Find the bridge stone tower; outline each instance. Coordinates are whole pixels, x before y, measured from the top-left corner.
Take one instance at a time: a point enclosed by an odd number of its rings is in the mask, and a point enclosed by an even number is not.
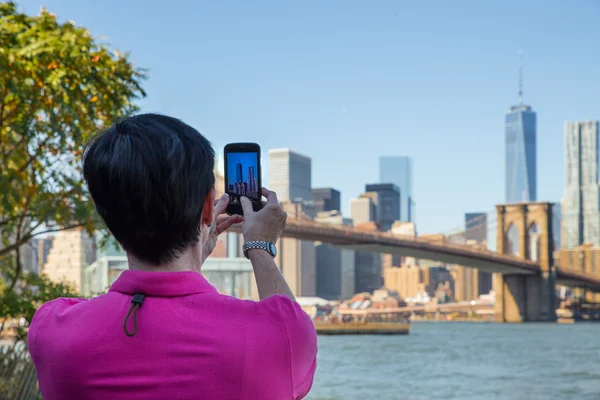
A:
[[[555,271],[553,265],[553,252],[554,252],[552,203],[540,202],[497,205],[497,251],[504,254],[512,254],[520,257],[539,262],[541,272],[537,274],[502,274],[496,273],[494,277],[494,290],[496,295],[495,310],[495,320],[499,322],[556,321],[555,290]]]

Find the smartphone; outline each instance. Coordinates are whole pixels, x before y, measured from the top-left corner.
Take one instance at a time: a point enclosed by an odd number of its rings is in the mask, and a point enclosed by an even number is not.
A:
[[[252,203],[254,211],[259,211],[262,207],[262,195],[261,166],[260,162],[261,150],[259,145],[255,143],[231,143],[226,145],[224,150],[225,182],[225,191],[229,196],[229,204],[226,211],[229,215],[243,215],[240,199],[243,196],[247,197]]]

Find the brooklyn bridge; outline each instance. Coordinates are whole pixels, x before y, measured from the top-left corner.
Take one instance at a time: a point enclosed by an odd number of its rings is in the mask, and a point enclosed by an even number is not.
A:
[[[554,254],[552,203],[537,202],[497,205],[496,244],[497,252],[478,247],[397,235],[385,232],[374,232],[346,226],[321,223],[308,219],[289,219],[282,236],[309,241],[317,241],[360,251],[383,253],[430,260],[476,268],[482,271],[494,273],[494,288],[496,295],[494,318],[499,322],[554,321],[556,317],[556,301],[555,290],[557,283],[600,293],[600,274],[577,270],[569,265],[556,265]],[[509,231],[518,231],[518,240],[509,240]]]

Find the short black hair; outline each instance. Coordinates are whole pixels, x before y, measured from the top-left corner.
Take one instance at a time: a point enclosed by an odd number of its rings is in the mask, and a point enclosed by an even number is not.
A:
[[[122,120],[94,136],[83,151],[83,175],[97,210],[111,232],[124,249],[140,260],[157,266],[175,260],[189,244],[199,242],[201,215],[205,199],[214,186],[215,180],[213,169],[215,154],[210,142],[196,130],[178,119],[156,114],[139,114]]]

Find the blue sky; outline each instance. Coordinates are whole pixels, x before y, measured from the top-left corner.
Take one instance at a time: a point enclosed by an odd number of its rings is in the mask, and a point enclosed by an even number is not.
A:
[[[538,200],[559,201],[563,194],[563,121],[600,118],[598,66],[600,62],[600,2],[595,0],[497,1],[365,1],[361,0],[297,1],[128,1],[47,0],[43,4],[63,20],[72,20],[89,28],[95,36],[104,36],[118,50],[131,52],[134,63],[149,69],[150,79],[144,84],[149,96],[142,102],[143,110],[172,114],[200,129],[218,149],[233,141],[258,142],[263,149],[289,147],[313,158],[313,186],[332,186],[342,191],[343,211],[349,213],[349,200],[364,190],[364,183],[377,182],[379,155],[408,155],[414,159],[414,192],[419,232],[445,232],[464,223],[464,212],[490,211],[504,199],[504,114],[517,99],[517,50],[525,52],[525,100],[538,114]],[[19,2],[24,11],[38,13],[40,2]],[[262,179],[269,181],[266,167]]]

